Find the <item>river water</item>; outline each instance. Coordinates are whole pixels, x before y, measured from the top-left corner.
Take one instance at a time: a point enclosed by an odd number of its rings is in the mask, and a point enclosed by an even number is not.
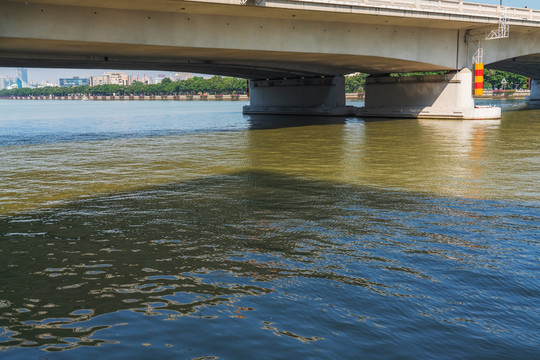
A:
[[[315,119],[284,117],[250,117],[241,115],[242,102],[166,102],[0,101],[0,359],[152,359],[339,359],[537,359],[540,353],[539,274],[540,245],[540,110],[521,100],[496,103],[504,109],[502,121]]]

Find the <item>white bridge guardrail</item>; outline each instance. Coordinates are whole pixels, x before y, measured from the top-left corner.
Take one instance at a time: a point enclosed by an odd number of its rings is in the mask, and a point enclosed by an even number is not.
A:
[[[505,7],[498,5],[491,5],[469,2],[465,2],[461,0],[293,0],[292,2],[335,5],[341,5],[354,6],[358,8],[380,8],[400,10],[410,10],[462,15],[469,15],[477,17],[498,18],[504,9],[506,17],[511,20],[540,22],[540,10],[524,8]],[[289,1],[271,0],[254,0],[257,5],[286,3]],[[241,0],[242,3],[247,3],[247,0]]]

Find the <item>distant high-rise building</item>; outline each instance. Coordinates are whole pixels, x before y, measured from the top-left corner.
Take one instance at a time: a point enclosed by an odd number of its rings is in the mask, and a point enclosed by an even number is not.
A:
[[[13,87],[14,84],[17,88],[18,86],[17,77],[1,76],[0,77],[0,89],[6,89],[9,87]]]
[[[109,80],[110,84],[123,85],[130,85],[130,81],[129,76],[122,72],[123,73],[107,73],[105,74],[109,76]]]
[[[109,84],[109,80],[108,76],[104,75],[99,75],[101,76],[91,76],[90,79],[90,86],[95,86],[100,85]]]
[[[9,78],[6,76],[0,76],[0,90],[7,88],[10,84],[9,83]]]
[[[72,78],[60,78],[59,81],[60,86],[65,87],[89,85],[89,79],[87,78],[80,78],[76,76]]]
[[[17,68],[17,84],[18,88],[27,87],[28,85],[28,80],[27,69],[23,68]]]

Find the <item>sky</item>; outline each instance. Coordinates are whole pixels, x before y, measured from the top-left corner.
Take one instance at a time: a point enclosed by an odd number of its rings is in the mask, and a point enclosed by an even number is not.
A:
[[[29,82],[34,83],[38,83],[45,81],[52,83],[57,83],[59,78],[68,78],[76,76],[83,77],[87,77],[95,75],[100,75],[106,72],[114,71],[110,70],[66,69],[52,69],[28,68],[28,74]],[[531,8],[540,10],[540,0],[502,0],[502,4],[503,6],[527,8]],[[159,75],[167,74],[167,72],[161,71],[149,71],[141,70],[139,71],[124,71],[127,73],[142,78],[144,75],[155,78]],[[16,68],[4,68],[0,67],[0,76],[16,77]],[[499,5],[501,0],[463,0],[466,2],[472,2],[495,5]]]

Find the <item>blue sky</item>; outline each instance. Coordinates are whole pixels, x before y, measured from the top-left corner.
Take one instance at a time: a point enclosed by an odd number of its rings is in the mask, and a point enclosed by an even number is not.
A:
[[[59,77],[71,77],[75,76],[84,77],[88,77],[94,75],[98,75],[110,70],[66,69],[39,69],[29,68],[28,71],[29,82],[42,82],[40,81],[58,82]],[[522,8],[526,7],[540,10],[540,0],[502,0],[502,6],[520,7]],[[138,75],[142,78],[143,74],[154,77],[154,78],[160,74],[167,74],[167,72],[159,71],[160,72],[142,71],[126,71],[126,73]],[[0,76],[5,75],[12,77],[16,76],[15,68],[0,68]],[[495,5],[499,5],[501,0],[463,0],[466,2],[472,2]]]

